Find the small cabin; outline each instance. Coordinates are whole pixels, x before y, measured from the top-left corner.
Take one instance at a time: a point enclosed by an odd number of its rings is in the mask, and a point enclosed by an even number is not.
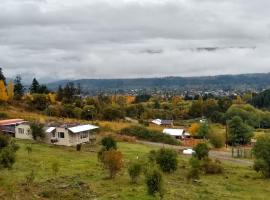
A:
[[[167,128],[163,130],[163,133],[171,136],[176,138],[177,139],[184,139],[190,137],[190,134],[188,133],[183,129],[169,129]]]

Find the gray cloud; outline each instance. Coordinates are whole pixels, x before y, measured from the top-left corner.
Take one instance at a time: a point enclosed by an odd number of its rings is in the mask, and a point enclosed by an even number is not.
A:
[[[270,33],[270,15],[268,9],[270,5],[269,1],[263,0],[259,3],[251,0],[152,0],[145,1],[141,0],[117,0],[113,1],[105,0],[82,0],[78,1],[70,0],[1,0],[0,9],[0,63],[7,75],[11,77],[17,74],[22,74],[28,78],[35,76],[44,80],[51,80],[73,78],[108,78],[131,77],[176,76],[211,75],[228,73],[232,74],[258,72],[268,72],[270,61],[268,54],[270,47],[269,37]]]

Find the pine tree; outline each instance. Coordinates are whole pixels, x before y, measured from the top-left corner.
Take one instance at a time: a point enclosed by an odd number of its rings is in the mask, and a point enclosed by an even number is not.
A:
[[[30,93],[32,94],[35,93],[39,93],[40,88],[40,84],[39,83],[36,79],[37,78],[34,78],[31,85],[30,89]]]
[[[8,98],[7,91],[6,93],[6,88],[3,80],[0,80],[0,101],[3,102],[7,102]]]
[[[14,96],[14,85],[12,80],[10,80],[7,87],[8,100],[11,101],[13,100]]]
[[[15,85],[14,83],[14,95],[15,99],[20,100],[22,97],[24,93],[24,87],[21,81],[21,79],[22,81],[21,76],[17,75],[14,81]]]
[[[3,80],[4,84],[5,86],[6,84],[6,79],[2,71],[2,68],[0,68],[0,80]]]

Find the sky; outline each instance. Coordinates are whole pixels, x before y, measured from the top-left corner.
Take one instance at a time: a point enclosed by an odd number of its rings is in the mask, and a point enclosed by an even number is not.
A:
[[[29,80],[35,77],[45,82],[49,82],[61,79],[104,78],[125,78],[148,77],[181,76],[203,76],[225,74],[258,73],[270,72],[270,23],[269,0],[256,1],[252,0],[1,0],[0,7],[0,65],[7,77],[13,77],[19,73],[25,79]]]

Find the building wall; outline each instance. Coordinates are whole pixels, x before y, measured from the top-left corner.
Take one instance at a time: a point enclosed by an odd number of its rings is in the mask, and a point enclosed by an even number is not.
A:
[[[31,139],[32,141],[33,137],[31,131],[30,125],[28,124],[21,124],[15,127],[15,138],[24,139]]]

